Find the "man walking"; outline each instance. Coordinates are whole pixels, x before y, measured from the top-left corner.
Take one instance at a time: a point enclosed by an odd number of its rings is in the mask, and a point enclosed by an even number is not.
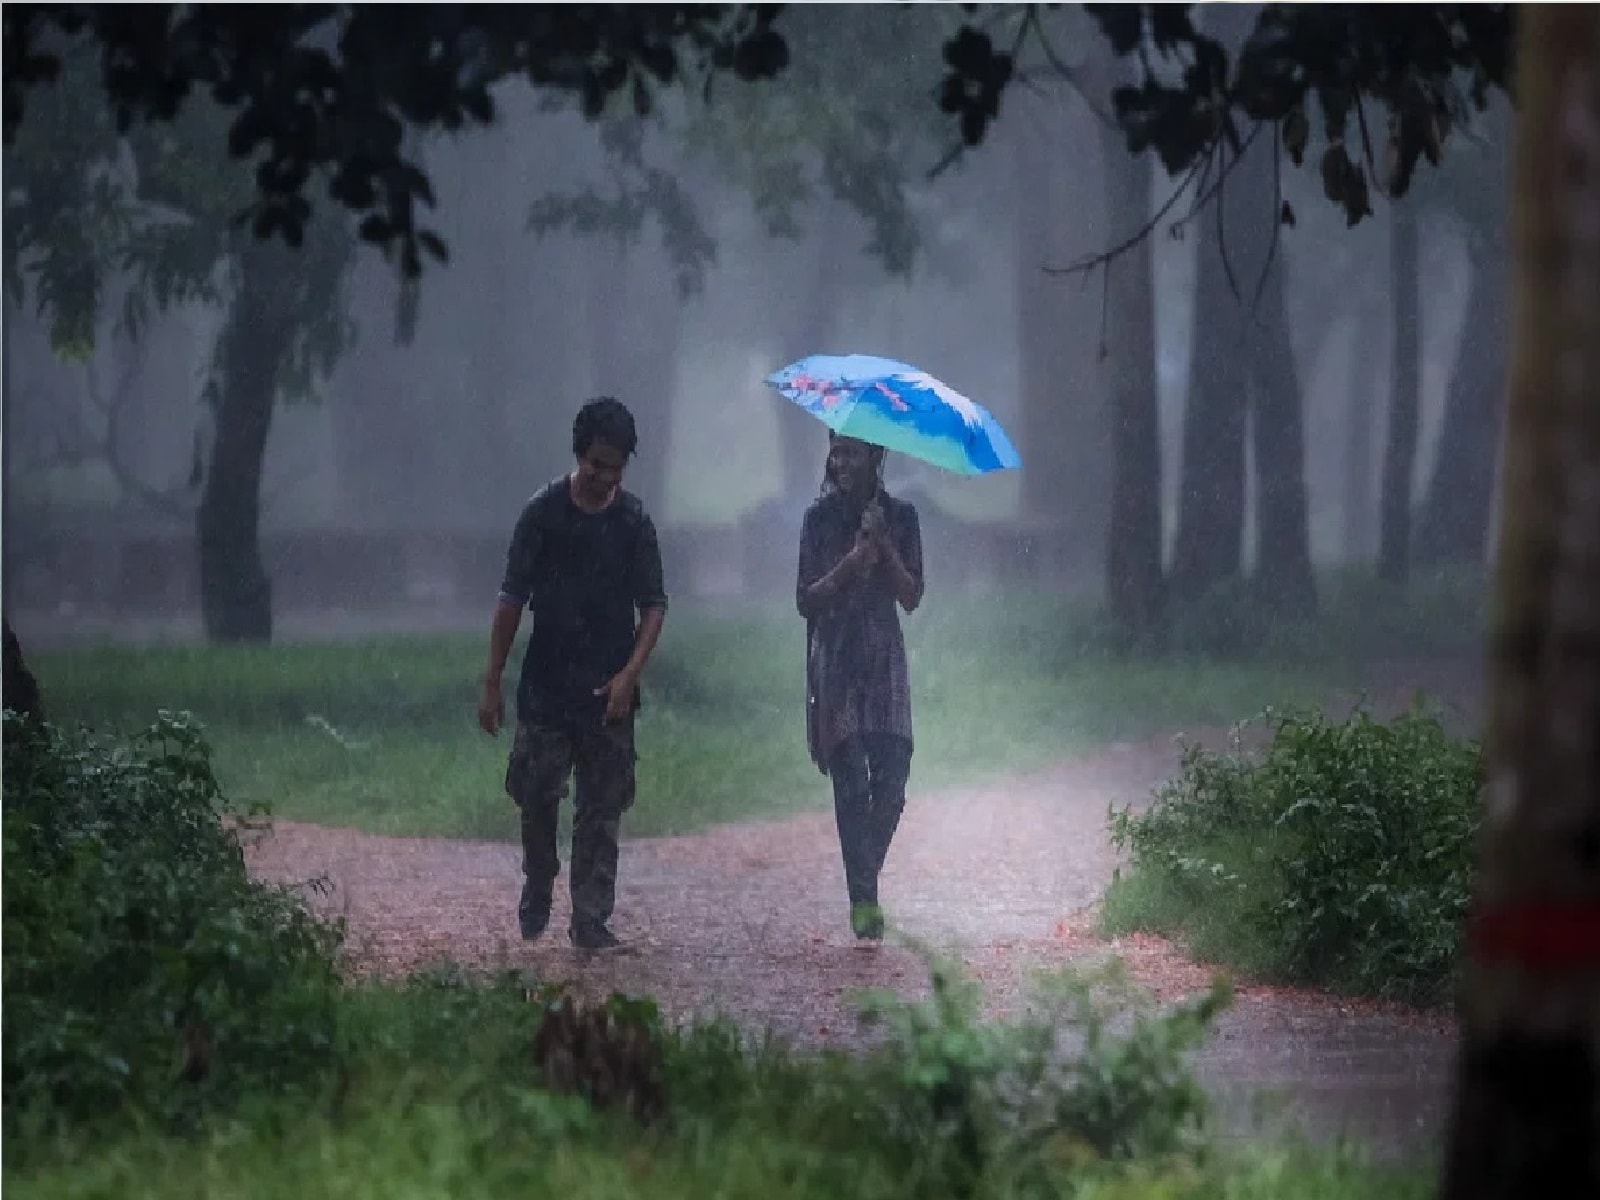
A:
[[[659,637],[667,606],[656,528],[637,497],[621,488],[622,475],[638,444],[633,416],[621,402],[606,396],[583,404],[573,423],[574,470],[543,488],[527,502],[514,530],[493,621],[478,716],[483,730],[496,736],[504,719],[501,677],[525,607],[534,614],[517,689],[517,724],[505,788],[520,809],[525,879],[518,911],[523,939],[536,939],[550,923],[553,884],[560,868],[556,845],[559,810],[569,777],[576,776],[570,883],[572,901],[571,942],[580,949],[599,950],[620,944],[608,926],[614,905],[621,819],[635,797],[634,715],[639,703],[639,679]]]

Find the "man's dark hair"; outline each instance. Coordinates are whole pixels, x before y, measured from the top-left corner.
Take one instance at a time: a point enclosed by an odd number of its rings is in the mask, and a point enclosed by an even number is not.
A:
[[[595,441],[603,441],[631,459],[638,444],[634,418],[626,406],[613,397],[603,396],[588,401],[579,410],[573,423],[573,451],[576,456],[583,457]]]

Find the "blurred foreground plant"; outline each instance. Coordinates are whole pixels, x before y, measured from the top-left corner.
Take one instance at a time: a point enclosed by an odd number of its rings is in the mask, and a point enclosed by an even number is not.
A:
[[[125,1105],[174,1118],[206,1104],[310,1078],[326,1067],[333,1026],[339,929],[315,919],[295,892],[254,882],[248,874],[239,837],[249,817],[232,811],[217,787],[203,733],[188,717],[165,713],[147,730],[127,739],[110,739],[24,720],[7,711],[4,726],[4,1079],[7,1118],[77,1119],[110,1113]]]

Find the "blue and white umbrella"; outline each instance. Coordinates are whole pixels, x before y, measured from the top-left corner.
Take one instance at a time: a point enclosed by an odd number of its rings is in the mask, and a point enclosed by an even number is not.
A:
[[[1022,466],[1019,454],[1001,426],[985,408],[923,371],[892,359],[865,355],[814,355],[790,364],[766,378],[769,384],[836,432],[907,455],[954,472],[973,475]]]

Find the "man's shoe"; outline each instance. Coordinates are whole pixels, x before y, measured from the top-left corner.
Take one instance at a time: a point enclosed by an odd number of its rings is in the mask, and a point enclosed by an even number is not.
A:
[[[549,897],[530,893],[526,885],[519,900],[518,913],[519,925],[522,938],[526,941],[533,941],[542,935],[549,923],[551,916],[551,903]]]
[[[883,911],[877,904],[867,903],[858,903],[851,906],[851,927],[857,939],[877,941],[883,938],[885,925]]]
[[[593,951],[616,948],[622,944],[604,923],[596,922],[574,923],[568,933],[573,945],[579,949]]]
[[[542,935],[548,926],[551,915],[549,909],[530,911],[519,911],[519,924],[522,940],[527,941],[534,941]]]

